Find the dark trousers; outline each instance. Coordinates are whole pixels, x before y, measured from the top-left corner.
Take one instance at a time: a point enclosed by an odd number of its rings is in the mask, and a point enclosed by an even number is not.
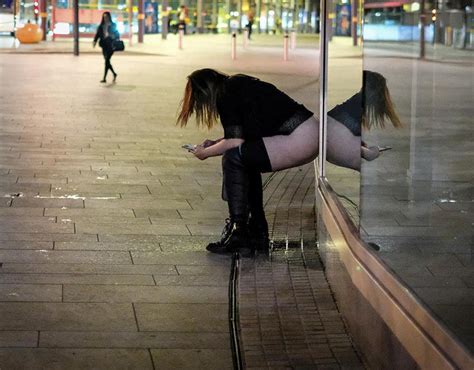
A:
[[[114,53],[111,45],[107,45],[102,48],[102,50],[105,61],[104,80],[106,79],[109,69],[115,76],[115,72],[110,62],[113,54]]]

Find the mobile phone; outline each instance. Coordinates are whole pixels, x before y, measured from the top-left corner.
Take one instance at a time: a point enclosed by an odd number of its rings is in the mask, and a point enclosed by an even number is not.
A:
[[[194,150],[196,146],[192,144],[186,144],[182,145],[182,148],[187,150],[189,151]]]
[[[379,147],[379,152],[383,152],[389,150],[393,149],[391,148],[393,147],[387,146],[383,147]]]

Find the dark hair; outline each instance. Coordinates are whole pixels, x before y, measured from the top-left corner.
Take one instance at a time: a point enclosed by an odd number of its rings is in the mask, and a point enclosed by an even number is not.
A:
[[[393,103],[390,96],[385,77],[376,72],[365,70],[363,72],[363,103],[365,110],[362,120],[362,126],[367,129],[374,127],[385,127],[385,119],[388,118],[392,123],[394,127],[399,128],[403,126],[398,116],[395,111]]]
[[[192,114],[196,114],[196,119],[198,126],[204,126],[210,129],[216,123],[219,116],[217,109],[217,99],[222,94],[224,87],[224,82],[229,76],[215,70],[206,68],[195,71],[187,77],[188,80],[185,89],[184,96],[181,102],[181,111],[178,116],[177,120],[177,124],[181,125],[182,127],[186,125]]]
[[[104,19],[106,14],[107,16],[108,14],[109,20],[109,21],[112,25],[114,22],[112,21],[112,17],[110,12],[109,11],[105,11],[102,15],[102,17],[101,21],[100,26],[103,26],[105,22]]]

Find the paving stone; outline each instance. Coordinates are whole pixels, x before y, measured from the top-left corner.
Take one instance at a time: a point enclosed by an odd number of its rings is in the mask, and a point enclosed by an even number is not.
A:
[[[19,240],[21,241],[0,241],[0,249],[32,249],[51,250],[53,247],[53,242],[30,241],[25,241]]]
[[[84,208],[84,201],[80,199],[69,199],[53,198],[46,197],[42,198],[15,198],[12,203],[12,207],[21,207],[36,208],[40,207],[47,208],[60,208],[64,207],[69,208]]]
[[[199,350],[159,349],[152,349],[153,360],[155,365],[158,369],[169,370],[179,369],[186,370],[202,369],[203,370],[216,370],[233,369],[232,355],[231,355],[230,350]]]
[[[69,331],[65,332],[59,331],[41,331],[39,346],[49,348],[132,348],[179,349],[229,349],[229,343],[230,339],[228,333],[207,333],[185,332],[120,332],[120,335],[116,332],[97,332]],[[34,345],[36,346],[36,336]]]
[[[215,265],[219,266],[226,265],[230,265],[230,256],[211,254],[204,250],[205,251],[176,253],[170,252],[152,252],[132,251],[131,255],[135,264],[164,264],[187,265]]]
[[[201,275],[182,275],[176,276],[154,275],[154,279],[157,286],[222,286],[228,286],[229,282],[229,274],[226,270],[226,274]]]
[[[123,264],[132,263],[129,253],[125,252],[109,251],[68,251],[34,250],[0,250],[0,261],[7,263],[74,263],[117,264]]]
[[[111,251],[119,251],[142,250],[161,251],[160,243],[156,242],[127,242],[123,243],[105,242],[92,242],[88,243],[76,242],[55,242],[55,250],[88,250]]]
[[[0,327],[4,330],[50,330],[73,331],[77,330],[94,331],[135,331],[137,328],[131,304],[78,303],[41,303],[33,302],[29,303],[11,302],[6,303],[0,302],[0,311],[2,314],[0,317]]]
[[[179,286],[114,286],[72,285],[65,285],[63,294],[64,302],[139,302],[162,303],[227,303],[228,297],[227,287],[193,286],[195,287]]]
[[[64,209],[60,208],[47,208],[43,210],[45,216],[56,216],[64,218],[77,217],[107,217],[111,216],[116,217],[125,217],[134,218],[135,216],[133,210],[129,209],[103,209],[71,208]]]
[[[118,370],[137,369],[150,370],[154,368],[147,350],[127,349],[45,349],[41,348],[33,349],[12,349],[0,349],[0,362],[5,369],[25,369],[38,370],[42,369],[55,370],[69,369],[73,370],[110,368]]]
[[[228,305],[227,304],[165,304],[143,303],[136,303],[135,308],[138,324],[140,331],[174,331],[181,332],[185,331],[196,332],[228,332]]]
[[[31,241],[40,242],[51,241],[49,242],[58,241],[92,241],[94,242],[98,240],[98,236],[95,234],[66,234],[44,233],[12,233],[0,232],[0,241]]]
[[[29,273],[52,274],[68,274],[72,273],[85,274],[119,274],[142,275],[160,274],[169,275],[175,275],[178,273],[174,265],[168,265],[164,264],[160,265],[143,265],[121,264],[102,264],[92,263],[87,263],[3,263],[1,270],[4,273]]]
[[[40,274],[28,273],[16,274],[0,273],[0,284],[65,284],[94,285],[156,285],[152,275],[136,275],[88,274],[48,274],[44,273]],[[161,275],[156,275],[154,276],[161,277]]]
[[[11,348],[28,347],[37,347],[38,341],[38,331],[5,331],[1,330],[0,333],[0,348],[6,348],[13,347]]]
[[[44,285],[22,284],[5,284],[0,286],[0,302],[17,301],[26,302],[30,301],[39,302],[61,302],[62,298],[62,285]]]

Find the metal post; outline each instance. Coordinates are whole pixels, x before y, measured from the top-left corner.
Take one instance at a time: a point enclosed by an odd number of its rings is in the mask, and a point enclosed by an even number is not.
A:
[[[318,177],[325,177],[326,146],[327,134],[327,90],[328,58],[328,13],[327,4],[328,0],[321,0],[320,19],[320,111],[319,134],[319,151],[318,162],[319,172]]]
[[[290,49],[294,50],[296,47],[296,32],[293,28],[290,33]]]
[[[133,0],[129,0],[128,3],[128,11],[129,29],[129,46],[132,46],[133,42]]]
[[[425,19],[426,15],[425,14],[425,0],[421,0],[420,5],[420,17],[419,21],[420,37],[420,49],[419,58],[424,60],[425,56],[425,23],[426,25]]]
[[[51,23],[52,37],[52,41],[55,41],[55,37],[56,38],[54,30],[55,30],[56,17],[55,12],[56,14],[56,0],[51,0]]]
[[[284,61],[288,61],[288,45],[289,37],[287,33],[284,36],[284,40],[283,49],[284,47],[283,54],[283,59]]]
[[[178,46],[181,51],[183,48],[183,43],[184,27],[181,23],[178,27]]]
[[[260,20],[261,18],[261,1],[263,0],[257,0],[256,5],[256,15],[257,29],[258,34],[262,33],[261,32]]]
[[[143,43],[144,38],[145,26],[144,2],[144,1],[145,0],[138,0],[138,17],[137,15],[139,29],[138,32],[138,43]]]
[[[236,58],[236,33],[234,32],[232,33],[231,50],[231,56],[232,60],[235,60]]]
[[[73,28],[74,44],[74,54],[75,56],[79,56],[79,0],[73,0],[74,16]]]
[[[356,0],[351,0],[351,33],[353,41],[353,46],[357,46],[358,44],[357,26],[358,22],[358,11],[357,7],[358,5],[358,1]]]
[[[162,36],[162,39],[165,40],[167,39],[167,35],[169,31],[168,26],[169,15],[168,6],[168,2],[167,0],[163,0],[162,7],[162,13],[161,11],[162,17],[162,28],[161,32]]]
[[[41,28],[43,32],[43,37],[42,39],[44,42],[47,38],[47,3],[46,5],[47,0],[37,0],[39,1],[40,11],[41,24]]]
[[[202,15],[203,9],[203,5],[202,0],[197,0],[197,11],[196,9],[197,15],[197,29],[198,33],[203,33],[203,19]]]

